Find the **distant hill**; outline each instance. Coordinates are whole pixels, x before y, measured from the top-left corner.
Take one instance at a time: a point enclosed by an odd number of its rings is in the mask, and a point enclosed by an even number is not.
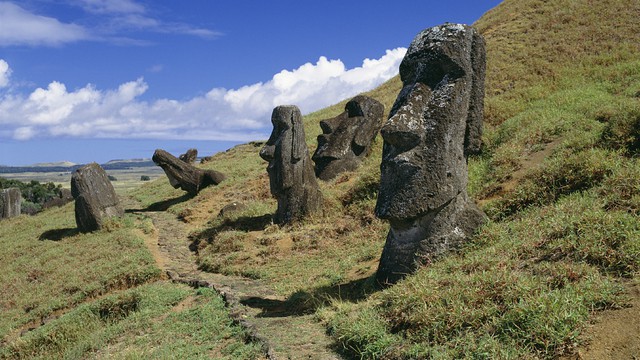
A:
[[[57,172],[71,172],[83,166],[85,164],[75,164],[71,162],[65,161],[64,162],[44,163],[35,164],[28,166],[0,166],[0,174],[17,173],[23,173],[34,172],[38,173]],[[123,160],[119,160],[113,160],[100,165],[106,170],[119,170],[144,167],[156,166],[151,159],[139,159]]]

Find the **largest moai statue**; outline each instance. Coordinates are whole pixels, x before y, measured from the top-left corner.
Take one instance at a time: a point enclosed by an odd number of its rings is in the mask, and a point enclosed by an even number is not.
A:
[[[21,215],[21,192],[19,188],[9,188],[7,189],[0,190],[0,219],[15,217]]]
[[[222,173],[214,170],[204,170],[196,167],[187,162],[189,159],[182,160],[161,149],[157,149],[152,156],[154,163],[162,168],[167,176],[171,185],[175,188],[180,188],[193,196],[197,195],[199,191],[208,186],[213,185],[217,185],[227,177]]]
[[[466,189],[468,180],[467,155],[479,151],[481,140],[484,90],[485,60],[484,40],[473,27],[449,23],[421,31],[412,42],[400,66],[400,73],[403,86],[381,131],[384,141],[380,189],[375,211],[379,218],[388,219],[391,225],[376,275],[378,281],[383,284],[395,283],[406,275],[415,271],[418,266],[429,263],[442,254],[459,246],[487,219],[468,197]]]
[[[107,220],[111,218],[124,216],[124,212],[113,187],[106,173],[102,167],[96,163],[91,163],[76,170],[73,174],[71,180],[71,191],[72,195],[75,200],[75,216],[78,229],[82,232],[89,232],[101,229]]]
[[[355,170],[361,163],[362,159],[369,154],[372,142],[382,127],[382,119],[384,111],[384,106],[376,100],[366,96],[360,95],[347,102],[344,112],[334,118],[323,120],[319,123],[324,133],[318,136],[318,146],[312,158],[315,163],[315,172],[317,177],[323,180],[330,180],[342,172]]]
[[[300,111],[296,106],[278,106],[273,111],[271,120],[273,125],[273,130],[268,141],[260,152],[260,156],[269,163],[267,170],[270,180],[270,188],[272,195],[278,200],[278,207],[274,217],[275,222],[281,224],[292,222],[318,210],[321,206],[322,198],[315,176],[305,139],[305,134]]]

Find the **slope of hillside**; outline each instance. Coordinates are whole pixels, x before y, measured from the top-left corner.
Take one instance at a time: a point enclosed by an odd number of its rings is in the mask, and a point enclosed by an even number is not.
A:
[[[592,318],[633,310],[627,316],[637,316],[637,290],[640,265],[640,55],[640,3],[634,0],[506,0],[475,23],[487,40],[486,128],[483,153],[470,159],[470,193],[492,219],[462,252],[448,256],[388,289],[378,290],[373,278],[389,225],[373,216],[380,171],[382,140],[378,138],[372,153],[360,169],[320,184],[324,197],[323,212],[296,224],[280,227],[270,221],[277,204],[270,194],[265,162],[258,155],[262,143],[248,143],[216,155],[204,167],[224,172],[228,180],[191,198],[172,188],[166,179],[150,182],[131,194],[146,210],[166,211],[180,219],[190,234],[185,241],[196,254],[199,270],[260,280],[282,301],[254,297],[247,305],[282,324],[297,324],[279,331],[280,341],[301,340],[304,325],[294,320],[310,314],[333,336],[337,353],[348,358],[452,358],[555,358],[578,353],[598,333],[588,331]],[[166,355],[173,345],[188,357],[203,354],[258,358],[256,343],[241,344],[246,334],[220,312],[220,299],[203,289],[198,291],[163,282],[145,254],[140,254],[142,265],[117,271],[119,262],[108,265],[89,289],[77,284],[78,300],[68,309],[57,300],[50,302],[40,296],[28,304],[4,291],[1,305],[17,314],[6,322],[2,355],[15,357],[92,354],[96,357]],[[19,238],[35,252],[56,248],[69,249],[76,243],[116,237],[120,247],[101,249],[105,257],[117,259],[117,250],[139,252],[141,234],[158,232],[141,209],[108,231],[88,237],[68,229],[71,213],[69,207],[39,215],[52,222],[37,226],[25,218],[9,221],[14,230],[34,228]],[[309,150],[314,150],[321,120],[341,113],[344,102],[304,117]],[[369,93],[390,109],[402,85],[397,77]],[[217,314],[205,326],[226,336],[216,338],[198,333],[188,325],[204,312]],[[54,311],[66,311],[70,316],[43,321],[49,324],[20,336],[20,328],[51,316]],[[637,328],[618,323],[622,343],[640,343]],[[640,355],[637,348],[611,346],[611,358],[629,358]],[[46,273],[36,272],[20,282],[30,292],[37,282],[52,281]],[[219,210],[233,201],[247,205],[242,211],[220,217]],[[121,286],[131,289],[100,298],[95,295],[115,292],[111,285],[123,279],[135,279]],[[38,266],[17,251],[6,261]],[[11,248],[13,235],[0,231],[0,246]],[[43,231],[61,242],[37,241]],[[14,278],[5,276],[0,285],[9,290]],[[100,309],[106,308],[116,316],[102,319]],[[164,353],[153,353],[153,344],[164,344]],[[66,263],[74,263],[72,252],[60,258]],[[111,324],[106,330],[97,330],[102,323]],[[37,350],[42,343],[54,350]],[[90,318],[86,328],[77,325]],[[56,294],[71,290],[61,287]]]
[[[276,205],[269,195],[265,163],[257,156],[261,144],[247,144],[218,155],[206,166],[228,173],[229,181],[169,209],[193,228],[192,238],[201,269],[262,279],[287,298],[291,313],[317,312],[347,356],[370,358],[459,358],[463,357],[550,358],[574,351],[593,311],[625,307],[625,284],[635,277],[640,266],[640,231],[638,220],[640,170],[636,157],[638,153],[640,73],[637,1],[561,1],[513,0],[503,2],[475,24],[487,38],[488,59],[485,146],[482,154],[470,160],[470,192],[493,219],[463,253],[448,257],[390,289],[377,292],[372,280],[388,226],[373,216],[379,173],[381,139],[362,168],[321,185],[325,198],[323,213],[294,226],[278,227],[269,222]],[[305,117],[307,142],[313,152],[319,120],[337,115],[344,108],[344,102]],[[396,77],[370,93],[390,108],[402,84]],[[154,183],[137,195],[149,204],[172,192],[166,184]],[[215,218],[220,208],[235,200],[247,204],[246,210],[226,218]]]

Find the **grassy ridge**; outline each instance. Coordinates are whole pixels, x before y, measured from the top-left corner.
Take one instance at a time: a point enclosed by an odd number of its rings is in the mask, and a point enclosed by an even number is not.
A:
[[[50,359],[55,358],[165,358],[178,355],[184,358],[199,358],[255,359],[262,354],[258,345],[244,342],[247,336],[243,329],[233,323],[219,295],[207,289],[195,290],[160,280],[161,273],[140,236],[152,228],[148,220],[127,214],[124,219],[109,223],[107,229],[89,234],[77,233],[73,212],[73,203],[60,208],[49,209],[40,214],[3,220],[0,229],[0,327],[0,358]]]
[[[485,149],[482,155],[470,160],[470,190],[493,219],[462,254],[456,255],[417,273],[392,289],[377,293],[360,303],[336,301],[320,315],[349,354],[365,358],[552,358],[572,348],[592,310],[621,306],[624,301],[620,280],[636,276],[640,267],[640,226],[637,220],[640,195],[640,165],[637,160],[640,129],[640,70],[638,25],[638,3],[633,1],[547,1],[506,1],[479,20],[476,25],[487,39],[488,59]]]
[[[180,217],[192,231],[191,238],[201,269],[261,279],[286,297],[292,312],[315,312],[347,355],[356,358],[554,358],[573,349],[593,311],[624,306],[624,282],[636,279],[640,266],[640,226],[637,220],[640,204],[640,38],[640,3],[631,0],[579,1],[506,0],[475,23],[487,40],[486,128],[483,153],[470,159],[470,193],[492,219],[468,246],[385,291],[376,291],[372,280],[389,225],[373,217],[378,182],[382,142],[379,138],[361,169],[320,184],[324,197],[323,212],[294,225],[281,227],[270,223],[276,204],[270,195],[265,163],[258,155],[261,144],[246,144],[216,155],[206,166],[226,173],[228,180],[191,198],[172,188],[165,179],[149,183],[133,193],[146,207],[166,209]],[[147,229],[144,220],[130,216],[104,232],[88,235],[74,234],[70,207],[48,211],[38,217],[11,219],[0,228],[0,262],[6,270],[0,275],[3,339],[14,340],[21,328],[66,308],[67,315],[2,346],[0,356],[15,357],[106,357],[110,356],[161,357],[177,351],[187,357],[257,357],[254,346],[242,344],[243,332],[231,326],[216,296],[172,285],[147,283],[159,275],[135,234],[135,228]],[[344,102],[304,117],[307,143],[313,152],[320,120],[337,115],[344,109]],[[401,86],[397,77],[368,93],[390,108]],[[218,212],[230,202],[244,202],[246,209],[220,218]],[[215,315],[202,326],[213,330],[201,335],[192,325],[206,313]],[[43,234],[61,241],[38,241]],[[45,273],[32,272],[50,263]],[[130,290],[113,292],[119,285]],[[73,302],[65,300],[71,290]],[[47,291],[36,284],[47,284]]]
[[[638,155],[640,74],[638,22],[633,14],[638,5],[631,1],[556,1],[513,0],[502,3],[475,24],[486,37],[488,54],[485,145],[482,154],[470,159],[470,192],[493,220],[465,251],[423,270],[391,289],[376,293],[370,277],[375,269],[388,227],[372,215],[376,197],[382,141],[375,143],[373,152],[359,170],[320,184],[324,195],[323,212],[293,226],[278,227],[268,221],[276,206],[269,195],[264,163],[258,158],[259,144],[244,145],[218,155],[207,166],[230,174],[230,181],[170,208],[195,229],[192,236],[202,269],[259,278],[273,285],[279,293],[289,295],[289,305],[302,311],[315,311],[347,353],[357,358],[551,358],[571,349],[593,310],[624,306],[622,280],[636,276],[640,267],[638,211],[640,193]],[[342,112],[344,102],[304,117],[308,144],[313,152],[319,121]],[[369,94],[383,102],[388,112],[402,84],[396,77]],[[230,201],[243,201],[248,208],[225,218],[215,216]],[[167,184],[156,184],[155,199],[170,190]],[[141,199],[149,195],[149,188],[140,190]]]

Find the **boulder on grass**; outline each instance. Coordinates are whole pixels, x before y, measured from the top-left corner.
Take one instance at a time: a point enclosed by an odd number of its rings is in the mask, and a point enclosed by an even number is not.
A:
[[[82,232],[89,232],[101,229],[108,219],[116,217],[121,217],[125,214],[112,185],[106,173],[102,167],[96,163],[91,163],[78,169],[73,173],[71,181],[71,193],[75,201],[75,216],[78,229]]]

